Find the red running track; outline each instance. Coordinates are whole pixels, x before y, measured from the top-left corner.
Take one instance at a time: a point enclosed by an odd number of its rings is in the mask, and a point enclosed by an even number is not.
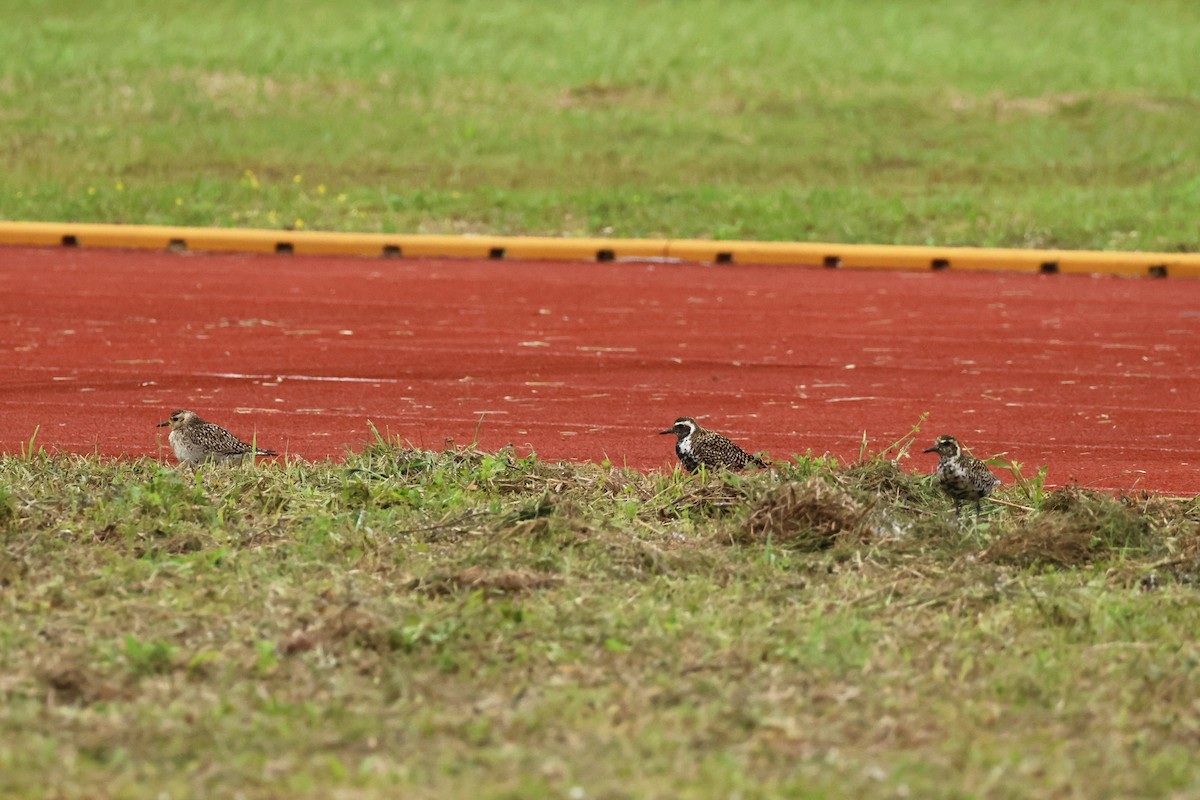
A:
[[[1028,468],[1048,464],[1051,483],[1195,495],[1200,486],[1200,282],[1055,275],[887,272],[650,263],[547,263],[175,254],[92,250],[0,248],[0,449],[17,453],[39,425],[38,444],[52,450],[169,458],[160,422],[176,407],[188,407],[265,446],[312,459],[341,455],[370,441],[367,421],[420,447],[442,448],[447,439],[494,449],[510,443],[549,459],[608,460],[642,469],[672,466],[672,439],[655,435],[683,413],[777,458],[808,450],[856,459],[865,430],[872,451],[902,436],[927,411],[921,441],[951,432],[982,456],[1003,452]],[[928,472],[934,456],[915,454],[908,468]]]

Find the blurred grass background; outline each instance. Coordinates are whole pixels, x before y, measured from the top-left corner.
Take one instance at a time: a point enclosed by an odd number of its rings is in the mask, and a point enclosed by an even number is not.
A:
[[[1200,5],[1185,0],[1062,2],[959,0],[830,2],[617,0],[554,5],[523,0],[336,4],[315,0],[212,4],[61,1],[6,5],[0,30],[0,142],[7,165],[0,177],[0,218],[400,232],[644,236],[1172,250],[1197,250],[1200,212]]]

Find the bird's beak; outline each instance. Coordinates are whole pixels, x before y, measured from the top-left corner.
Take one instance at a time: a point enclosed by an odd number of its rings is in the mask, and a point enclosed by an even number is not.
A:
[[[659,432],[659,435],[673,434],[675,433],[674,429],[668,429]]]
[[[924,450],[923,453],[926,453],[937,452],[937,447],[935,446]]]
[[[156,425],[156,427],[163,427],[171,425],[169,420],[167,421],[161,422]]]

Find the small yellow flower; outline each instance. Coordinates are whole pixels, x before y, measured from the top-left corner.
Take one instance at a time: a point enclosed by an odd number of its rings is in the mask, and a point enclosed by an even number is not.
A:
[[[317,188],[318,194],[323,195],[326,193],[326,186],[323,184],[319,184]]]
[[[276,211],[273,208],[268,214],[268,219],[271,224],[276,224],[278,221],[278,216]]]
[[[92,196],[96,194],[96,188],[93,186],[89,186],[87,189],[87,195]]]
[[[125,186],[122,180],[117,180],[115,183],[115,189],[119,192],[124,191]]]
[[[296,229],[300,229],[304,228],[305,224],[303,219],[298,218],[295,220],[294,227]]]
[[[340,203],[344,203],[347,199],[347,195],[344,193],[339,193],[337,196],[337,201]]]
[[[178,196],[175,200],[175,205],[178,206],[182,206],[183,204],[183,199],[179,197]]]
[[[294,183],[299,184],[302,182],[302,177],[300,174],[296,174],[293,178]]]

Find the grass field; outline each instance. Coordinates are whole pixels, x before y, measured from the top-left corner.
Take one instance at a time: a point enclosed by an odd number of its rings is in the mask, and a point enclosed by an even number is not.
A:
[[[1200,791],[1200,768],[1193,756],[1200,729],[1197,562],[1200,551],[1200,502],[1156,498],[1113,498],[1070,489],[1044,492],[1036,477],[1009,483],[981,522],[956,526],[947,501],[885,457],[841,466],[803,457],[748,476],[641,475],[596,465],[573,466],[466,449],[424,453],[380,441],[342,463],[178,470],[152,462],[8,456],[0,462],[0,794],[6,797],[1109,797],[1186,797]]]
[[[1200,786],[1194,754],[1200,719],[1195,571],[1200,549],[1200,505],[1196,501],[1109,497],[1066,489],[1046,494],[1035,479],[1012,480],[982,522],[959,525],[928,483],[879,456],[854,466],[801,457],[771,473],[708,476],[648,475],[467,450],[416,452],[379,441],[346,463],[181,470],[146,461],[114,463],[91,458],[7,457],[0,461],[0,697],[0,794],[7,796],[402,796],[508,798],[951,796],[1192,796]]]
[[[557,6],[517,0],[356,4],[353,12],[320,0],[284,2],[141,3],[60,1],[8,6],[0,33],[0,136],[0,218],[403,232],[474,232],[1190,250],[1200,247],[1200,161],[1194,128],[1200,100],[1200,6],[1188,0],[1061,2],[954,0],[805,3],[617,0]]]

